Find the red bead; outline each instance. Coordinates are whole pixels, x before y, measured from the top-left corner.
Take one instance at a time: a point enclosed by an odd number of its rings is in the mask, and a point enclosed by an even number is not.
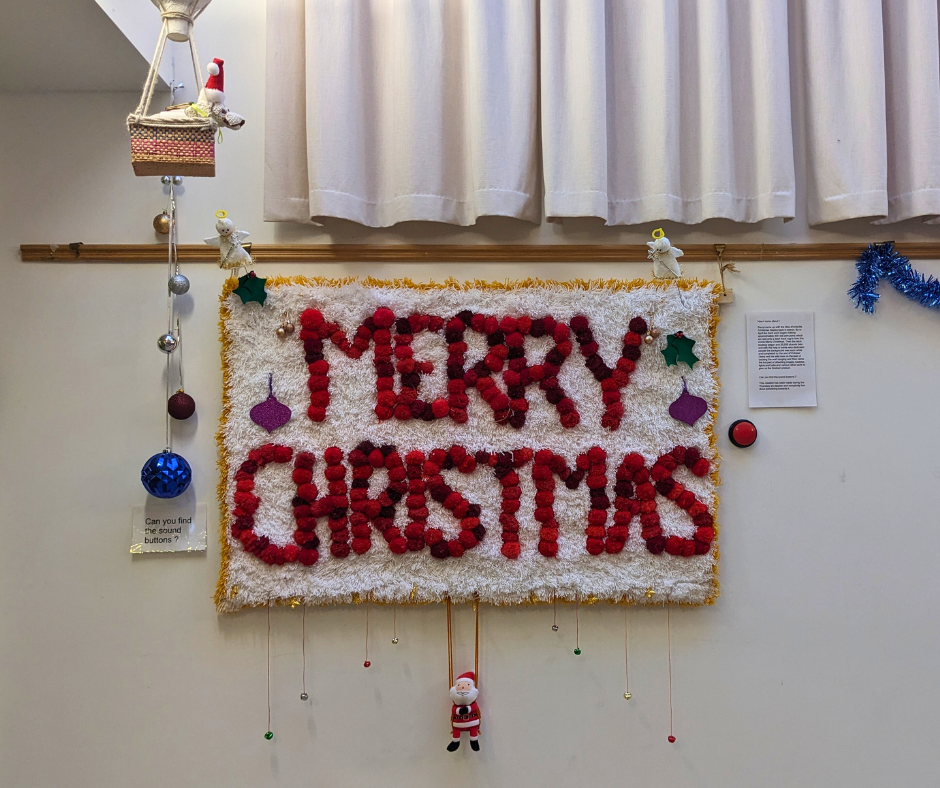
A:
[[[367,660],[363,664],[365,668],[369,668],[371,666],[371,662]]]
[[[676,737],[672,735],[669,735],[668,738],[669,743],[675,743],[676,739]]]
[[[742,448],[749,447],[754,444],[757,438],[757,430],[754,424],[747,420],[737,420],[731,426],[729,430],[729,438],[733,445]]]

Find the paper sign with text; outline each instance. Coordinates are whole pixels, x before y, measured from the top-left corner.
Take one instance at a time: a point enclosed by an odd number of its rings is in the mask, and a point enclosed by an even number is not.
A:
[[[207,517],[207,504],[180,503],[175,505],[169,504],[138,506],[133,508],[133,535],[130,553],[135,554],[158,552],[194,552],[206,550]]]
[[[747,313],[748,392],[750,408],[781,407],[813,407],[817,406],[814,323],[814,312],[769,312]]]

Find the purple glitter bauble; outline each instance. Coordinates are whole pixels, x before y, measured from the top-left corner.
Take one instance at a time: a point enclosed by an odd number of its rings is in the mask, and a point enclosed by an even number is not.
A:
[[[178,420],[184,420],[190,418],[195,412],[196,405],[194,400],[191,396],[180,390],[169,398],[168,403],[168,412],[171,417]]]

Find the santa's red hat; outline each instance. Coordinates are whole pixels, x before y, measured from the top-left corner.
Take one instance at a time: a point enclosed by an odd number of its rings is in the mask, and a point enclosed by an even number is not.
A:
[[[215,57],[212,62],[208,65],[207,69],[210,75],[205,84],[206,88],[220,91],[224,91],[224,74],[223,70],[224,60]]]
[[[475,685],[475,675],[473,671],[467,671],[457,677],[456,681],[464,680],[468,680]]]

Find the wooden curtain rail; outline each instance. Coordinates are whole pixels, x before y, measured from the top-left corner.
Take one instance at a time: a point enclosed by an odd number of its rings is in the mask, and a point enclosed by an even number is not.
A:
[[[335,263],[390,262],[453,262],[476,263],[495,262],[528,263],[648,262],[646,244],[622,245],[427,245],[404,244],[370,245],[339,244],[319,245],[252,244],[251,254],[255,262]],[[741,262],[855,260],[867,245],[858,243],[818,243],[806,244],[680,244],[685,253],[682,262]],[[22,260],[31,262],[130,263],[166,263],[167,246],[158,244],[71,244],[24,244],[20,246]],[[203,244],[185,244],[178,247],[180,261],[186,263],[218,263],[218,249]],[[896,251],[912,259],[940,259],[940,242],[896,243]]]

